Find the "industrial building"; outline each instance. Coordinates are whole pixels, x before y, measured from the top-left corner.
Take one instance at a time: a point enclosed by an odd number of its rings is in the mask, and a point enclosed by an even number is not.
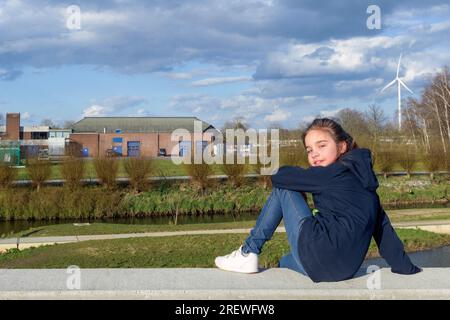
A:
[[[84,157],[94,157],[107,155],[152,157],[161,156],[185,156],[187,152],[192,152],[194,146],[193,140],[196,144],[195,147],[199,150],[204,150],[205,146],[214,141],[214,136],[218,131],[211,125],[194,117],[86,117],[73,125],[70,137],[70,142],[79,144],[82,149],[82,153]],[[171,141],[171,135],[177,129],[183,129],[191,133],[188,137],[175,141]],[[201,123],[201,136],[194,139],[194,124],[196,121]]]
[[[210,143],[214,142],[214,137],[218,132],[213,126],[195,117],[87,117],[73,124],[72,128],[62,129],[54,129],[47,126],[20,126],[20,113],[6,113],[6,125],[0,127],[0,162],[16,162],[29,156],[40,155],[44,154],[50,158],[57,158],[66,154],[69,146],[74,147],[78,154],[85,157],[122,156],[138,157],[176,156],[183,156],[194,151],[194,140],[196,150],[203,150]],[[173,142],[170,135],[177,129],[184,130],[189,133]],[[197,124],[200,135],[194,135],[194,124]]]

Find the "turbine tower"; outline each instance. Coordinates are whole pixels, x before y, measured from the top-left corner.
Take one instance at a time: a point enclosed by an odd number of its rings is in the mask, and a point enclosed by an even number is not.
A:
[[[397,68],[396,77],[396,78],[384,87],[381,91],[382,92],[397,82],[398,98],[398,118],[399,132],[401,129],[401,85],[411,93],[414,94],[399,77],[400,64],[401,62],[402,54],[400,54],[400,55]]]

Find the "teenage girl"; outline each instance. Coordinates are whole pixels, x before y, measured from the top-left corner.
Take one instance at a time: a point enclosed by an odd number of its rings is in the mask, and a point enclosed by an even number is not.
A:
[[[330,119],[324,118],[314,120],[308,127],[301,138],[308,154],[309,168],[283,166],[272,177],[273,188],[250,234],[241,247],[230,254],[215,258],[216,266],[224,270],[246,273],[254,273],[258,271],[258,256],[265,242],[270,239],[283,218],[289,244],[291,251],[280,259],[279,266],[291,269],[310,277],[314,282],[327,281],[338,281],[352,278],[359,269],[366,255],[372,236],[377,243],[380,254],[391,267],[391,272],[403,274],[414,274],[422,270],[412,264],[380,203],[377,193],[378,182],[373,170],[370,150],[359,148],[350,135],[336,122]],[[302,194],[306,192],[311,193],[318,212],[314,217]]]

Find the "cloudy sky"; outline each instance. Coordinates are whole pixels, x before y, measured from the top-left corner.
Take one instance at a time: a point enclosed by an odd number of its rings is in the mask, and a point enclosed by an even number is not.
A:
[[[447,1],[398,0],[394,1],[230,0],[116,0],[112,1],[0,0],[0,112],[21,112],[23,124],[38,123],[46,117],[55,121],[78,120],[85,116],[195,116],[219,127],[227,120],[237,116],[245,118],[252,127],[260,129],[277,123],[291,129],[317,115],[332,115],[342,108],[349,107],[364,111],[369,104],[379,104],[391,120],[396,108],[396,88],[380,93],[380,89],[394,78],[399,54],[403,53],[401,76],[417,98],[433,73],[450,64],[450,6]],[[371,3],[380,7],[381,29],[370,29],[366,24],[372,13],[366,11]],[[81,12],[78,21],[77,6]]]

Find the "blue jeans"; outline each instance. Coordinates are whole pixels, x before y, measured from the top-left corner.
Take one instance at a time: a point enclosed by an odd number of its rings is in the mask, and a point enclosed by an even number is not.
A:
[[[298,241],[301,228],[305,218],[312,216],[311,211],[301,193],[284,189],[274,188],[266,201],[253,229],[251,230],[250,234],[243,244],[242,250],[245,254],[250,252],[259,254],[265,242],[271,239],[273,234],[283,218],[287,236],[291,251],[290,253],[282,257],[279,263],[279,267],[284,268],[288,268],[301,273],[307,275],[300,260],[298,246]]]

